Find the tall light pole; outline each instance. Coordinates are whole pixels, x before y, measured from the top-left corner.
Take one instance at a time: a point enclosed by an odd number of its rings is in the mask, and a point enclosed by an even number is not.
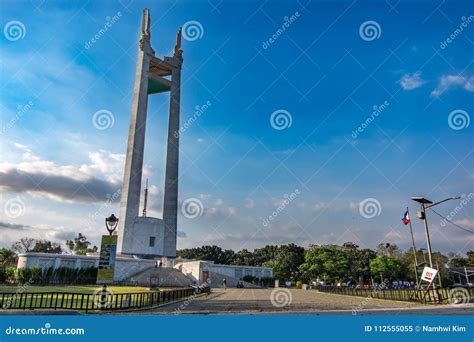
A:
[[[426,206],[432,204],[433,204],[433,202],[423,197],[412,197],[412,201],[413,200],[421,204],[421,212],[418,212],[418,216],[424,223],[425,233],[427,241],[428,254],[430,267],[433,268],[432,257],[431,243],[429,234],[428,225],[426,218]]]
[[[428,254],[430,267],[433,268],[432,254],[431,243],[429,233],[428,225],[426,217],[426,209],[428,209],[434,206],[447,201],[450,200],[458,199],[461,197],[450,197],[435,203],[425,198],[420,196],[421,197],[412,197],[412,201],[413,200],[421,204],[421,210],[418,214],[418,217],[423,220],[424,223],[425,233],[427,241]]]

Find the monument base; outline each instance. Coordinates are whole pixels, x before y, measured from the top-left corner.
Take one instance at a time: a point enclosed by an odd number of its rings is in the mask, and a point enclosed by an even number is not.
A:
[[[116,256],[115,264],[114,283],[123,284],[131,284],[145,286],[173,286],[178,287],[182,286],[199,285],[206,283],[211,287],[223,287],[223,282],[225,278],[227,287],[236,287],[242,285],[247,288],[258,287],[260,286],[242,280],[246,276],[251,276],[257,279],[273,277],[272,268],[262,267],[216,264],[212,261],[175,259],[163,257],[152,259],[144,259],[136,256],[120,254]],[[99,254],[87,255],[68,255],[44,253],[25,253],[19,254],[17,268],[32,268],[36,267],[41,269],[65,267],[70,268],[79,268],[99,267]]]

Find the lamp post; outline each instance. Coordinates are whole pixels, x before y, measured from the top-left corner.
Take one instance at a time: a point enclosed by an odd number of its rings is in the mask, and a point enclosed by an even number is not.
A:
[[[116,228],[118,224],[119,219],[113,214],[110,215],[110,216],[105,219],[106,228],[108,231],[110,236],[112,235]]]
[[[432,254],[431,243],[429,233],[428,225],[426,217],[426,210],[439,204],[445,202],[449,200],[459,199],[461,197],[450,197],[435,203],[421,196],[419,197],[412,197],[412,201],[413,200],[421,204],[421,210],[418,214],[418,218],[420,218],[424,223],[425,233],[427,241],[428,254],[430,267],[433,268]]]

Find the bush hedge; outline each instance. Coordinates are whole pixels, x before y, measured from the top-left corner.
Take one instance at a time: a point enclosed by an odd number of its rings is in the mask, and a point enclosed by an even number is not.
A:
[[[21,268],[16,270],[15,275],[15,280],[20,283],[31,282],[44,285],[49,284],[95,284],[97,276],[97,268],[95,267],[73,269],[75,268],[60,267],[55,269],[52,267],[44,269],[34,267],[32,268]]]

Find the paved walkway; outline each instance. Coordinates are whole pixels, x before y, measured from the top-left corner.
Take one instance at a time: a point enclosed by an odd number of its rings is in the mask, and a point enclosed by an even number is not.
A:
[[[158,309],[142,311],[143,314],[241,314],[268,313],[276,314],[280,313],[301,315],[310,314],[367,315],[376,314],[403,315],[418,314],[474,314],[474,304],[460,306],[440,305],[422,305],[415,303],[372,299],[368,298],[338,295],[323,293],[314,290],[258,289],[214,289],[211,295],[195,298],[188,301],[171,304]]]

